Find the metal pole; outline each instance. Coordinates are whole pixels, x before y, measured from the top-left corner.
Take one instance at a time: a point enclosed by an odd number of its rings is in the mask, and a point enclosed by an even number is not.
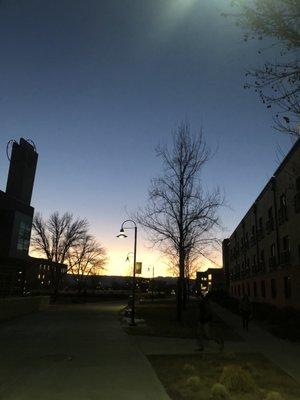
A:
[[[152,266],[152,304],[154,301],[154,266]]]
[[[131,321],[131,325],[134,326],[135,324],[135,292],[136,280],[135,276],[136,270],[136,257],[137,239],[137,228],[135,225],[134,231],[135,229],[134,240],[134,257],[133,270],[132,289],[132,304]]]

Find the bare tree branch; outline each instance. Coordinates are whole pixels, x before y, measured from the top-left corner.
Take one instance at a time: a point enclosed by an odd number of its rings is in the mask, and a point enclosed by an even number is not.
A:
[[[86,277],[90,275],[99,275],[104,268],[105,264],[107,263],[106,250],[97,242],[93,236],[87,234],[68,252],[68,263],[71,272],[75,278],[78,290],[79,293],[83,288]]]
[[[246,31],[244,35],[244,40],[268,38],[274,39],[274,45],[278,45],[279,52],[277,62],[266,62],[263,67],[250,69],[246,74],[247,82],[244,86],[245,89],[254,89],[258,94],[263,104],[268,108],[274,109],[274,127],[281,132],[290,134],[299,138],[300,134],[300,100],[299,96],[300,88],[300,61],[299,57],[300,37],[300,4],[299,0],[255,0],[250,3],[243,0],[236,0],[231,3],[241,12],[229,14],[223,14],[234,16],[237,21],[237,25],[241,25]],[[261,54],[262,50],[257,53]]]
[[[177,297],[178,305],[178,319],[180,319],[181,307],[182,285],[187,272],[187,266],[196,255],[205,254],[207,247],[216,242],[215,231],[220,225],[217,211],[224,203],[224,198],[217,187],[212,193],[205,192],[201,184],[200,176],[203,168],[212,155],[206,144],[203,137],[202,131],[193,137],[190,133],[190,126],[183,122],[173,134],[173,142],[171,147],[159,147],[156,154],[161,158],[163,165],[163,172],[161,176],[152,180],[148,195],[149,201],[147,206],[136,214],[136,220],[149,232],[152,243],[160,248],[163,253],[169,255],[173,265],[177,270],[179,282]]]
[[[64,264],[68,259],[70,252],[80,244],[87,236],[88,222],[84,219],[74,219],[73,215],[69,213],[64,213],[61,217],[58,212],[55,212],[46,220],[38,213],[33,217],[33,236],[31,242],[32,248],[46,257],[50,261],[60,264]],[[61,272],[57,270],[54,274],[56,282],[55,285],[56,294],[61,280]],[[69,271],[70,267],[66,270]]]

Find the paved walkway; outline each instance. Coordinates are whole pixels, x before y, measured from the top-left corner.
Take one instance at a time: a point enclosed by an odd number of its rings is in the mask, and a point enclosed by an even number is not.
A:
[[[0,400],[143,400],[170,400],[147,359],[137,347],[132,337],[125,334],[116,315],[121,307],[122,303],[103,303],[99,304],[73,305],[69,306],[52,306],[47,312],[29,315],[12,321],[0,324]]]
[[[259,327],[253,322],[251,322],[248,333],[243,331],[241,325],[240,317],[223,308],[216,304],[213,304],[212,307],[215,313],[237,332],[244,340],[237,342],[225,342],[224,351],[253,352],[259,352],[263,354],[270,360],[277,365],[296,380],[300,385],[300,345],[291,343],[287,341],[279,339],[275,337]],[[195,339],[164,338],[141,336],[137,336],[135,339],[137,345],[144,354],[187,354],[191,353],[195,354],[196,343]],[[206,343],[205,352],[210,353],[214,353],[219,351],[214,342]]]
[[[252,320],[249,326],[249,331],[245,333],[242,329],[240,317],[214,303],[213,307],[216,313],[226,322],[236,330],[238,334],[244,338],[248,346],[249,350],[261,352],[263,354],[287,373],[291,376],[300,384],[300,344],[292,343],[286,340],[277,338],[258,326]]]

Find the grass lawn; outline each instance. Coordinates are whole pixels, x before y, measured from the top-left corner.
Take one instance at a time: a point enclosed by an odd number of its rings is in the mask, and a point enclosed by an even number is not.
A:
[[[136,316],[145,320],[147,326],[140,326],[125,328],[127,333],[135,335],[147,335],[167,337],[190,338],[194,338],[195,336],[198,312],[198,301],[192,298],[188,304],[187,309],[183,311],[183,320],[181,324],[176,321],[176,305],[175,298],[171,300],[161,300],[158,302],[152,303],[136,304]],[[235,331],[224,322],[218,316],[214,315],[213,319],[212,328],[218,336],[220,336],[226,341],[241,341],[242,339]]]
[[[273,391],[279,392],[282,396],[274,395],[269,399],[280,400],[300,400],[300,386],[290,377],[260,354],[254,353],[225,353],[219,354],[173,355],[152,355],[148,357],[159,378],[165,387],[172,400],[262,400],[266,400],[269,393]],[[235,376],[232,381],[228,381],[228,375],[225,383],[223,373],[224,366],[236,370],[242,370],[249,382],[249,388]],[[220,381],[221,380],[227,389],[227,397],[212,396],[211,388]],[[230,387],[230,382],[234,384]]]

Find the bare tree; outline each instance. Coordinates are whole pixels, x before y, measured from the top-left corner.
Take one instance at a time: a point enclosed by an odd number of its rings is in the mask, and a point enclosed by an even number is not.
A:
[[[105,248],[101,246],[101,244],[97,242],[93,236],[86,234],[76,245],[72,247],[68,253],[68,264],[71,272],[75,278],[78,291],[79,294],[84,286],[87,277],[91,275],[99,275],[104,269],[104,267],[107,262],[106,252]]]
[[[249,39],[261,39],[268,37],[274,40],[272,47],[278,46],[278,59],[274,62],[267,61],[261,68],[256,68],[249,70],[246,74],[247,78],[247,82],[243,87],[254,89],[258,94],[262,102],[269,108],[274,108],[274,116],[275,128],[282,132],[291,134],[300,137],[300,100],[299,96],[300,88],[300,61],[299,57],[300,35],[300,4],[299,0],[255,0],[250,3],[243,0],[236,0],[231,3],[239,8],[239,13],[233,14],[237,19],[237,24],[246,29],[244,37],[245,41]],[[258,52],[261,54],[262,50]]]
[[[58,212],[55,212],[45,221],[41,214],[37,213],[34,217],[33,222],[33,236],[31,241],[32,249],[45,256],[48,260],[58,264],[64,264],[67,260],[70,252],[86,237],[87,233],[88,224],[85,219],[75,219],[71,213],[64,213],[61,217]],[[61,269],[57,266],[56,271],[53,271],[55,294],[57,294],[59,285],[61,281]]]
[[[187,308],[186,307],[186,303],[189,299],[190,279],[195,276],[198,269],[199,262],[201,255],[196,251],[194,252],[187,252],[185,264],[184,276],[183,291],[183,309]],[[178,255],[175,249],[171,246],[168,248],[164,248],[164,252],[167,258],[167,264],[169,272],[174,276],[178,276],[179,268],[178,259]]]
[[[162,251],[176,257],[178,269],[177,302],[177,318],[180,322],[182,316],[185,270],[188,257],[192,250],[195,252],[199,249],[204,252],[204,248],[215,242],[215,228],[219,226],[219,219],[217,215],[217,210],[224,201],[218,188],[211,192],[205,191],[201,185],[200,176],[202,169],[212,154],[207,147],[201,132],[194,136],[190,135],[190,125],[182,123],[173,134],[173,144],[170,149],[166,146],[157,148],[157,155],[161,158],[163,165],[163,174],[152,181],[148,196],[150,201],[144,210],[140,210],[136,215],[137,221],[149,231],[151,239],[154,245],[158,245]]]

